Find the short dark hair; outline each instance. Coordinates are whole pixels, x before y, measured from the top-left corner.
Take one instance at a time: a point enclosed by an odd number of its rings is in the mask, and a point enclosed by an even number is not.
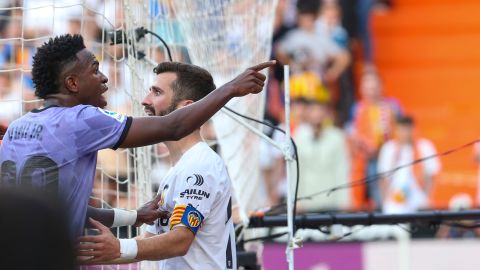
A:
[[[414,126],[414,122],[415,124],[413,117],[408,115],[404,115],[396,118],[396,123],[400,125],[413,126]]]
[[[315,16],[319,13],[320,7],[321,5],[320,0],[298,0],[296,5],[298,14],[308,14],[315,15]]]
[[[74,35],[66,34],[52,38],[51,38],[40,47],[38,49],[33,58],[32,73],[32,78],[35,88],[35,95],[41,98],[45,98],[48,94],[54,94],[59,92],[59,75],[66,64],[76,60],[76,54],[85,47],[82,35]]]
[[[158,75],[162,73],[170,72],[175,73],[177,77],[171,86],[174,93],[174,104],[181,100],[189,100],[198,101],[213,91],[216,87],[212,75],[206,70],[198,66],[179,62],[162,62],[153,69],[153,72]]]

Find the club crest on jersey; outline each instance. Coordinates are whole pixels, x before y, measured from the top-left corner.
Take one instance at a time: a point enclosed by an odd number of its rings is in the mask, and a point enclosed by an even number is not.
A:
[[[198,174],[193,174],[193,176],[191,176],[187,177],[186,182],[187,180],[187,184],[191,184],[195,186],[202,186],[204,182],[204,177]]]
[[[201,221],[200,217],[198,212],[194,211],[188,214],[188,224],[192,227],[198,227],[200,225]]]
[[[125,116],[112,111],[105,110],[101,109],[99,109],[100,111],[101,112],[106,115],[118,121],[118,122],[122,122],[123,121]]]

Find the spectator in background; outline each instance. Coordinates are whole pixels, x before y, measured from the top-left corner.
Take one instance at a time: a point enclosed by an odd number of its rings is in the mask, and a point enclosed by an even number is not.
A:
[[[402,114],[399,104],[393,100],[383,96],[381,81],[378,74],[371,69],[363,74],[360,83],[361,99],[355,106],[353,112],[352,121],[351,140],[354,163],[352,173],[352,180],[357,180],[377,173],[377,160],[378,152],[383,143],[392,138],[393,128],[396,117]],[[379,209],[382,204],[378,181],[371,181],[367,186],[352,188],[355,208],[362,208],[369,207],[367,199],[374,203],[373,207]]]
[[[269,71],[269,78],[267,88],[265,119],[275,125],[284,121],[284,94],[283,90],[284,72],[283,63],[277,61],[275,65]],[[276,48],[280,40],[282,40],[293,27],[293,26],[287,24],[284,19],[288,10],[289,0],[279,0],[275,12],[273,25],[272,46],[271,48]],[[275,49],[272,49],[270,59],[278,59]]]
[[[429,204],[428,200],[434,178],[440,172],[440,162],[438,158],[431,158],[419,164],[401,169],[391,175],[386,175],[382,182],[383,206],[383,212],[388,213],[407,213],[416,211],[422,208],[426,208]],[[413,118],[408,116],[403,116],[396,119],[395,135],[394,139],[390,140],[383,145],[380,151],[378,162],[378,168],[380,172],[386,172],[403,165],[411,163],[415,160],[436,154],[436,150],[432,142],[426,139],[415,136]]]
[[[316,32],[315,22],[319,12],[320,4],[319,0],[299,0],[297,3],[297,16],[298,28],[290,31],[279,43],[276,49],[277,56],[279,61],[285,64],[291,64],[293,74],[309,73],[312,72],[318,76],[324,84],[327,83],[335,82],[346,68],[350,61],[350,57],[347,51],[343,50],[332,41],[328,36],[320,35]]]
[[[303,128],[297,131],[295,138],[297,143],[300,166],[300,171],[301,179],[299,187],[299,197],[307,196],[320,191],[339,185],[347,184],[349,180],[349,171],[350,163],[346,140],[343,131],[333,125],[331,108],[328,104],[317,101],[312,101],[308,107],[308,128]],[[349,208],[350,204],[349,190],[339,190],[327,196],[323,195],[314,197],[300,202],[301,209],[307,212],[312,212],[324,210],[345,210]]]
[[[375,2],[374,0],[338,0],[344,15],[342,19],[342,24],[348,32],[350,38],[355,40],[361,47],[363,64],[367,67],[373,67],[373,46],[371,34],[371,12]]]
[[[268,194],[270,205],[276,205],[282,201],[286,194],[285,159],[283,153],[264,140],[261,140],[261,144],[260,148],[261,154],[260,164],[265,183],[266,190]],[[293,99],[291,106],[290,129],[292,138],[296,138],[297,133],[301,133],[303,129],[308,129],[309,109],[309,103],[310,101],[304,98]],[[284,145],[286,139],[284,134],[276,130],[265,132],[272,137],[273,141],[281,145]],[[285,122],[278,125],[280,128],[285,130]]]
[[[340,47],[347,50],[349,39],[348,34],[341,24],[342,15],[340,7],[336,0],[323,0],[319,16],[315,23],[316,30],[320,35],[324,35],[328,36]]]
[[[327,36],[337,44],[341,48],[350,52],[350,42],[348,34],[345,28],[341,25],[342,19],[342,12],[337,0],[323,0],[319,16],[316,21],[316,30],[320,35]],[[338,126],[343,126],[347,121],[353,105],[355,101],[355,89],[354,85],[352,65],[348,65],[347,69],[340,76],[338,83],[338,87],[334,85],[335,90],[337,87],[338,89],[337,94],[334,94],[335,99],[336,115],[335,121]]]

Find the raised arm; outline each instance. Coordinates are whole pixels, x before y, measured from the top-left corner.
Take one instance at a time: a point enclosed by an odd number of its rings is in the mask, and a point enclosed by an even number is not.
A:
[[[258,93],[262,91],[266,77],[259,71],[274,65],[276,61],[268,61],[255,66],[251,67],[234,79],[221,87],[215,90],[204,98],[196,102],[191,105],[175,111],[165,116],[139,117],[133,119],[131,126],[124,140],[119,146],[123,148],[144,146],[166,141],[178,140],[189,134],[199,128],[227,103],[232,97],[238,97],[253,93]]]

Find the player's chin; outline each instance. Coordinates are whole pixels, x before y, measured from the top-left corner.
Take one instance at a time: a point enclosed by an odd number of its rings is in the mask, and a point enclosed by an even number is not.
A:
[[[103,109],[108,105],[108,103],[105,98],[106,97],[102,96],[99,99],[97,104],[99,105],[97,106]]]

